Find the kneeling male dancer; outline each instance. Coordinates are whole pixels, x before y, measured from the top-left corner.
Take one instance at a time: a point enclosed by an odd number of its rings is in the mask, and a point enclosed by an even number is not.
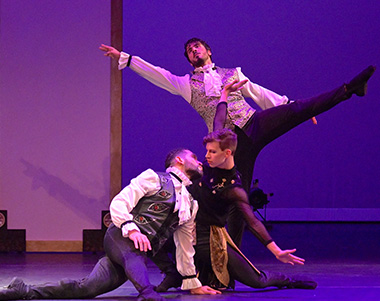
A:
[[[221,294],[207,286],[203,286],[196,276],[196,271],[193,258],[194,253],[193,240],[194,221],[198,207],[197,201],[193,199],[186,189],[187,185],[191,184],[191,180],[202,175],[202,166],[194,153],[186,149],[177,149],[169,153],[165,162],[166,173],[157,173],[149,169],[139,175],[112,200],[110,210],[113,223],[107,230],[104,241],[106,256],[100,259],[90,274],[81,280],[72,280],[66,279],[59,282],[40,285],[26,285],[20,278],[14,278],[10,285],[4,290],[0,291],[0,300],[39,299],[79,299],[92,298],[116,289],[129,279],[139,293],[138,300],[165,300],[154,289],[153,285],[149,282],[147,268],[145,262],[146,254],[154,260],[154,256],[160,249],[167,239],[173,236],[176,245],[177,263],[177,268],[181,276],[182,289],[189,290],[193,294]]]

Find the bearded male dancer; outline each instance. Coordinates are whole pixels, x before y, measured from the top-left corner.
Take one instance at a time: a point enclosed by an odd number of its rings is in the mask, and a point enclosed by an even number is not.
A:
[[[186,186],[191,184],[191,180],[202,175],[202,167],[195,154],[186,149],[175,149],[169,153],[165,161],[166,173],[157,173],[150,169],[145,171],[131,181],[112,201],[110,205],[110,211],[113,222],[107,230],[104,241],[106,256],[100,259],[88,276],[79,280],[64,279],[56,283],[50,283],[39,285],[27,285],[19,278],[14,278],[8,287],[0,292],[0,300],[43,299],[88,299],[112,291],[120,286],[128,280],[132,282],[139,293],[137,300],[150,300],[161,301],[166,300],[158,294],[149,280],[145,259],[147,255],[155,263],[155,256],[168,238],[173,237],[176,245],[177,263],[176,269],[180,272],[180,281],[183,289],[188,290],[193,294],[221,294],[219,292],[201,284],[197,277],[193,258],[194,252],[193,243],[194,221],[198,208],[198,204],[186,190]]]

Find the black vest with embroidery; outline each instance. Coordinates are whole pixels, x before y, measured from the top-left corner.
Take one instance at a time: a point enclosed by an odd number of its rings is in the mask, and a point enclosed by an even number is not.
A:
[[[178,214],[173,214],[174,208],[175,208],[176,198],[174,187],[170,174],[166,173],[157,173],[160,179],[161,189],[155,194],[151,196],[141,198],[137,204],[131,212],[133,216],[133,221],[139,228],[142,233],[147,236],[151,243],[153,256],[154,256],[178,227],[179,219]]]

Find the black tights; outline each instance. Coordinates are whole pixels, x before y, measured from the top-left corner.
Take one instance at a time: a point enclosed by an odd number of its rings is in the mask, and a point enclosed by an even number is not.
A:
[[[227,267],[231,280],[236,280],[250,287],[254,288],[277,287],[279,288],[288,285],[290,278],[283,274],[264,271],[260,271],[259,275],[242,256],[227,244],[228,260]],[[213,281],[216,279],[212,270],[210,254],[210,248],[209,244],[205,244],[196,246],[196,264],[199,270],[199,278],[203,285],[214,285]]]

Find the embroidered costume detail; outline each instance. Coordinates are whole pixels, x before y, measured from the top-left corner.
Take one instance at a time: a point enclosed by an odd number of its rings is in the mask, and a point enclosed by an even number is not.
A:
[[[171,197],[171,193],[169,191],[165,190],[161,190],[157,195],[165,199],[169,198]]]
[[[147,210],[150,212],[160,213],[163,212],[170,210],[170,206],[166,205],[168,204],[158,203],[154,203],[149,206]]]
[[[156,173],[159,177],[161,185],[161,189],[154,195],[142,198],[131,212],[134,217],[133,220],[139,227],[142,233],[146,235],[150,241],[153,249],[151,250],[154,256],[157,252],[177,228],[179,221],[178,215],[172,214],[174,211],[176,201],[172,179],[169,173]]]
[[[135,219],[133,219],[136,224],[142,225],[154,222],[156,221],[155,219],[148,216],[145,216],[139,215],[135,217],[133,218]],[[148,233],[153,233],[151,232],[150,232]]]
[[[215,114],[217,105],[221,95],[207,95],[206,86],[207,77],[204,72],[197,72],[195,71],[190,80],[191,94],[191,105],[200,115],[205,121],[210,133],[213,129],[213,121]],[[228,99],[228,114],[226,123],[226,127],[233,129],[235,125],[242,128],[254,113],[254,109],[247,103],[242,95],[241,91],[230,92]],[[220,90],[227,84],[239,79],[237,70],[235,68],[231,69],[216,67],[216,72],[220,75],[222,86]]]

